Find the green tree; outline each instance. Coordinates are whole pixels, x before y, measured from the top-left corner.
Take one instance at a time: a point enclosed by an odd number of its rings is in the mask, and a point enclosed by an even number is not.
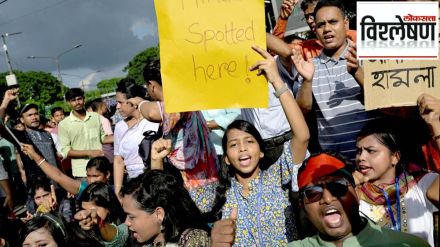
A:
[[[64,112],[68,112],[72,109],[70,107],[65,100],[60,100],[55,102],[46,109],[46,117],[50,118],[51,116],[51,109],[55,107],[59,107],[63,108]]]
[[[143,70],[149,58],[158,57],[159,57],[159,45],[157,46],[148,48],[135,56],[133,58],[123,70],[124,72],[128,72],[128,77],[132,78],[140,85],[144,83],[143,78]]]
[[[101,98],[101,93],[99,89],[94,89],[96,90],[90,90],[85,92],[85,97],[87,101],[89,101],[99,98]]]
[[[97,87],[98,89],[102,94],[107,93],[114,92],[117,86],[117,83],[123,78],[117,77],[109,79],[106,80],[103,80],[97,83]]]
[[[56,78],[49,73],[38,71],[29,71],[25,72],[21,71],[14,71],[20,89],[20,93],[19,97],[21,104],[34,103],[38,105],[41,110],[46,109],[52,105],[56,102],[63,101],[63,95],[67,88]],[[9,74],[5,72],[0,74],[0,85],[6,85],[6,81],[5,76]]]

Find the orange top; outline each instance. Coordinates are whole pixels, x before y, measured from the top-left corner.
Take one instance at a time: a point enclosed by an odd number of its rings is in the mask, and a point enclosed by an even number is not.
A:
[[[299,48],[302,50],[302,54],[304,58],[306,58],[305,54],[310,51],[311,56],[314,57],[318,56],[322,51],[324,47],[320,41],[316,39],[311,39],[309,40],[295,41],[288,45],[293,49],[294,48]],[[356,30],[347,30],[346,34],[348,39],[349,39],[355,43],[356,43]]]
[[[285,32],[287,24],[287,19],[283,19],[279,17],[277,20],[276,24],[272,32],[273,35],[281,39],[285,38],[284,37]]]
[[[312,39],[308,40],[301,40],[303,41],[296,40],[292,42],[292,43],[288,45],[293,49],[294,48],[299,48],[302,50],[302,54],[305,59],[305,54],[309,51],[313,58],[319,55],[323,49],[323,46],[318,39]],[[286,20],[279,18],[278,19],[272,33],[275,36],[283,40],[285,32],[287,24],[287,20]],[[355,43],[356,43],[356,30],[347,30],[346,34],[349,39]]]

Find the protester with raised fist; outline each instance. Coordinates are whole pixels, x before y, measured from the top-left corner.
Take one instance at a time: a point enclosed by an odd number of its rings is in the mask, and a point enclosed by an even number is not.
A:
[[[89,235],[98,239],[107,246],[123,246],[120,241],[108,241],[114,238],[113,234],[119,236],[124,235],[128,235],[128,230],[126,226],[122,224],[125,218],[125,214],[122,209],[114,192],[112,187],[106,184],[100,182],[96,182],[87,186],[87,187],[78,199],[78,205],[82,209],[75,214],[75,219],[78,220],[82,229],[88,231]]]
[[[440,149],[440,99],[428,94],[421,94],[417,100],[417,104],[419,108],[419,111],[421,116],[429,127],[431,131],[433,140],[437,145],[438,149]]]
[[[225,163],[222,167],[221,176],[221,184],[217,190],[216,204],[213,211],[213,216],[221,215],[223,220],[214,225],[213,234],[230,233],[231,228],[235,223],[235,238],[232,243],[236,246],[283,246],[288,242],[298,238],[292,206],[289,201],[288,196],[289,187],[297,188],[296,181],[296,172],[307,155],[307,148],[309,132],[303,116],[293,96],[279,75],[275,60],[268,52],[254,45],[253,49],[265,59],[256,63],[250,69],[258,71],[258,75],[264,75],[273,86],[284,110],[285,114],[293,133],[292,140],[287,142],[279,159],[266,170],[260,169],[260,164],[265,154],[264,144],[261,136],[253,125],[248,122],[241,120],[234,121],[227,128],[222,142],[223,146]],[[235,220],[231,221],[230,217],[234,218],[233,210],[238,212]],[[217,238],[213,236],[214,246]],[[224,230],[220,229],[224,227],[229,229]]]
[[[189,192],[191,197],[202,212],[209,212],[212,208],[214,202],[215,190],[218,184],[218,165],[217,158],[214,146],[210,139],[208,126],[200,111],[169,113],[165,112],[160,60],[155,58],[149,60],[144,68],[143,75],[148,94],[154,101],[149,102],[139,97],[133,97],[126,101],[136,107],[145,119],[154,122],[161,122],[162,137],[172,140],[172,152],[168,153],[167,161],[177,169],[178,169],[184,181],[184,186]]]
[[[100,213],[99,208],[90,207],[85,211],[81,211],[74,217],[79,220],[82,228],[87,230],[98,227],[102,238],[106,246],[124,246],[129,240],[129,235],[138,243],[150,246],[166,246],[173,244],[173,246],[184,247],[196,246],[201,247],[209,246],[209,239],[207,231],[207,225],[204,221],[200,212],[192,200],[180,180],[174,176],[159,170],[150,170],[131,180],[122,188],[121,193],[123,209],[127,215],[127,217],[124,224],[117,225],[111,224],[105,219],[108,214],[104,212]]]
[[[20,116],[19,121],[24,124],[25,131],[11,130],[16,139],[1,126],[4,133],[2,136],[11,142],[18,148],[23,166],[24,166],[25,176],[22,176],[24,184],[34,181],[37,177],[45,175],[44,174],[35,161],[31,159],[21,151],[20,145],[24,143],[33,146],[37,153],[39,153],[41,157],[48,161],[52,166],[57,167],[59,166],[59,162],[57,158],[57,153],[54,142],[50,134],[40,128],[40,117],[38,104],[30,103],[22,106],[19,113]],[[17,89],[10,89],[5,92],[0,108],[0,120],[4,123],[6,116],[6,110],[12,101],[17,100],[20,91]]]

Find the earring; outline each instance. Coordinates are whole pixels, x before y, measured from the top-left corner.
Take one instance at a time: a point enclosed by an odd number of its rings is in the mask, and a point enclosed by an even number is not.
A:
[[[166,228],[162,225],[160,225],[160,230],[162,233],[165,229]]]

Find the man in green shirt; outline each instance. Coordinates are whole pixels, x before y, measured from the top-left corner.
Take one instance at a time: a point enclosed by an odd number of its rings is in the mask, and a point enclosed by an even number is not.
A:
[[[317,235],[289,243],[287,246],[292,247],[301,246],[305,247],[320,246],[363,246],[430,246],[427,242],[416,236],[392,230],[386,228],[382,228],[366,218],[360,216],[359,211],[359,199],[355,190],[355,182],[350,169],[346,164],[345,160],[336,153],[321,153],[310,157],[298,171],[298,185],[300,192],[300,203],[308,219],[318,231]]]
[[[105,156],[102,150],[102,144],[113,143],[113,135],[106,136],[103,130],[99,115],[93,112],[86,112],[84,105],[85,101],[83,89],[77,88],[70,88],[65,95],[65,99],[72,109],[72,110],[69,116],[59,123],[59,136],[61,144],[61,150],[64,156],[72,158],[72,173],[74,177],[86,177],[86,165],[90,158],[101,156]]]
[[[346,165],[345,159],[338,154],[329,152],[313,155],[303,163],[298,172],[298,185],[300,192],[299,200],[307,218],[318,231],[317,235],[289,243],[286,247],[318,247],[322,246],[351,247],[385,246],[389,247],[406,246],[430,247],[428,243],[416,236],[380,227],[366,218],[359,216],[359,201],[355,189],[355,182],[352,175],[353,169]],[[233,246],[234,242],[236,216],[216,222],[211,232],[211,242],[213,247]]]

